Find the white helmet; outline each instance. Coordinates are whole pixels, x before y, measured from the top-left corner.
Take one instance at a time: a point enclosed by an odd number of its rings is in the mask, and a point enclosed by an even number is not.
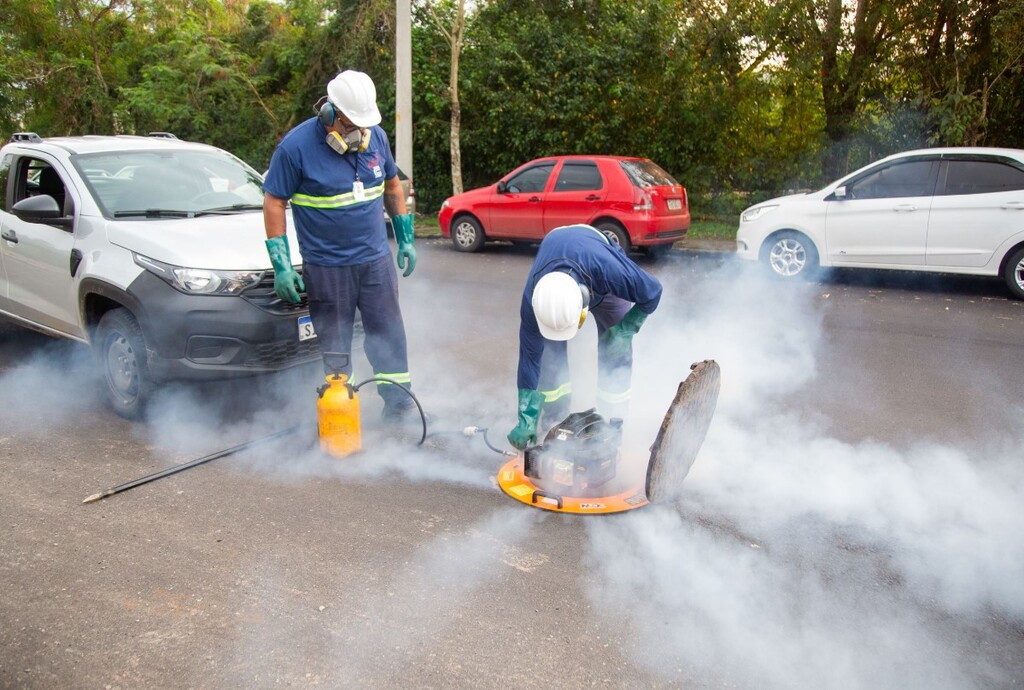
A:
[[[532,305],[541,335],[549,340],[564,341],[573,338],[582,326],[589,305],[585,303],[583,287],[567,273],[556,271],[545,275],[536,283],[532,296]]]
[[[357,127],[366,128],[379,124],[382,119],[376,103],[376,90],[372,79],[365,73],[352,70],[347,70],[342,72],[329,82],[327,86],[327,99],[346,116]]]

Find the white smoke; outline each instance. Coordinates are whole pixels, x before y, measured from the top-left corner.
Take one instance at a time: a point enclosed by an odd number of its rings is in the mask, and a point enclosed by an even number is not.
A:
[[[581,572],[595,611],[642,667],[669,685],[810,688],[1011,686],[1017,681],[1006,660],[1020,651],[1020,628],[1024,621],[1024,468],[1019,464],[1020,430],[983,444],[895,443],[836,438],[821,413],[799,405],[800,391],[826,375],[818,370],[823,339],[821,288],[745,281],[734,264],[694,282],[686,279],[684,266],[670,262],[657,268],[666,290],[662,305],[637,337],[632,407],[623,448],[624,462],[641,477],[650,444],[690,363],[710,358],[721,365],[722,387],[718,410],[678,505],[657,505],[618,517],[578,519],[588,545]],[[162,386],[137,434],[168,465],[298,425],[307,425],[290,438],[255,448],[224,467],[288,484],[320,476],[349,485],[402,479],[492,491],[496,505],[506,501],[491,481],[503,459],[474,438],[439,434],[419,448],[415,428],[395,440],[377,418],[381,403],[367,385],[364,398],[364,453],[334,461],[315,451],[315,388],[323,379],[314,371],[227,383]],[[490,426],[490,441],[501,448],[514,419],[519,287],[460,285],[458,275],[429,280],[421,275],[401,283],[415,393],[435,419],[430,430],[454,431],[468,425]],[[484,518],[480,523],[426,543],[381,594],[356,601],[332,618],[332,654],[353,684],[372,675],[377,647],[407,648],[452,624],[459,605],[501,573],[542,513],[514,505]],[[86,348],[54,343],[0,374],[0,421],[8,431],[42,433],[101,403]],[[572,343],[577,408],[593,405],[593,326]],[[524,278],[528,264],[512,253],[482,254],[494,271]],[[87,393],[71,396],[55,383],[71,377]],[[358,356],[356,382],[373,374]],[[462,307],[476,300],[470,319]]]
[[[660,506],[613,521],[588,521],[590,551],[587,566],[602,574],[591,581],[591,597],[618,621],[628,620],[635,659],[667,680],[696,679],[698,684],[791,688],[964,687],[1011,682],[997,651],[987,653],[964,639],[986,639],[989,619],[1024,622],[1024,471],[1011,453],[1023,439],[1009,437],[982,458],[958,448],[923,442],[900,447],[869,440],[850,442],[833,438],[813,415],[790,411],[781,403],[812,381],[821,338],[820,289],[737,279],[737,267],[728,266],[697,293],[663,275],[667,296],[639,345],[633,399],[649,400],[636,423],[647,428],[639,437],[651,439],[688,362],[712,357],[722,366],[722,393],[708,437],[686,482],[683,503]]]
[[[540,513],[506,508],[497,510],[461,532],[442,534],[420,545],[394,577],[383,580],[377,592],[339,613],[339,618],[334,622],[335,648],[332,658],[344,676],[340,685],[356,687],[380,678],[382,652],[393,663],[401,664],[406,653],[412,661],[415,648],[434,639],[442,639],[450,626],[457,625],[461,609],[469,603],[474,592],[518,570],[536,568],[547,557],[542,554],[532,554],[520,545],[541,517]]]
[[[8,432],[16,430],[36,434],[45,433],[47,428],[57,427],[78,416],[82,411],[98,404],[97,385],[91,354],[87,348],[73,343],[54,340],[32,334],[18,334],[40,345],[31,349],[26,358],[0,371],[0,428]]]

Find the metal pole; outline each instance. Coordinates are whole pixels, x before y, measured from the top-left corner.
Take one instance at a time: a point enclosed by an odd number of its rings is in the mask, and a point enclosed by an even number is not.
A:
[[[396,120],[395,124],[396,138],[396,163],[410,179],[414,181],[412,136],[413,128],[411,70],[411,19],[410,0],[396,0]]]
[[[253,447],[296,432],[306,425],[296,425],[262,438],[251,441],[181,464],[157,472],[113,487],[101,492],[92,495],[83,500],[83,504],[94,502],[115,494],[185,470]]]

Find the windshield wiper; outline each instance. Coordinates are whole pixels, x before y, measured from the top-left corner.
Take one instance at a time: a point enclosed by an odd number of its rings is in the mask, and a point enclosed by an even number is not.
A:
[[[230,206],[218,207],[195,212],[195,216],[231,214],[246,211],[262,210],[264,206],[253,204],[235,204]]]
[[[154,208],[156,209],[125,210],[118,211],[113,214],[115,218],[134,217],[161,218],[185,218],[194,217],[195,213],[190,211]]]

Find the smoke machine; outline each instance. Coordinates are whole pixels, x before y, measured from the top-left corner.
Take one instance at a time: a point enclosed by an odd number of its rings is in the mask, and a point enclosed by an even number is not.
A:
[[[526,449],[524,459],[524,474],[532,479],[545,491],[575,495],[584,495],[604,485],[616,476],[616,469],[622,437],[622,419],[614,418],[607,422],[593,408],[584,412],[573,413],[549,431],[542,444]]]
[[[691,373],[679,386],[650,450],[645,483],[632,486],[618,474],[618,466],[621,460],[622,419],[606,420],[592,409],[572,414],[549,430],[541,444],[531,447],[505,464],[498,473],[497,481],[502,491],[519,502],[549,511],[583,514],[617,513],[645,506],[654,501],[669,501],[677,499],[682,491],[680,487],[694,461],[708,431],[717,403],[720,386],[720,369],[713,359],[691,364]]]

